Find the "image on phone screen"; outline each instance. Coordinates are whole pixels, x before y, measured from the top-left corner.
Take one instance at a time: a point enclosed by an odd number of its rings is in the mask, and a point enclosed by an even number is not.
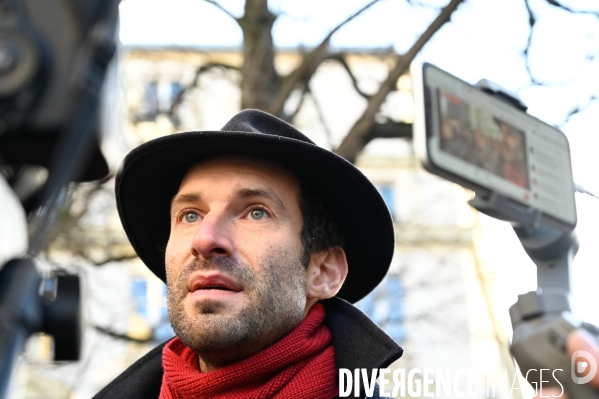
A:
[[[573,228],[576,223],[576,212],[569,146],[566,136],[556,128],[473,86],[430,64],[424,64],[420,73],[413,73],[416,107],[420,107],[420,116],[414,122],[415,141],[423,143],[424,153],[420,155],[426,168],[432,172],[478,192],[496,192],[527,207],[540,211],[545,218],[565,228]]]

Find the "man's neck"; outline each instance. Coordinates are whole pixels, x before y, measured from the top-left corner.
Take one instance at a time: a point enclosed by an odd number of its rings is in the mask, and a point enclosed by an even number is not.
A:
[[[277,342],[297,326],[295,326],[290,330],[285,332],[271,337],[260,342],[254,342],[250,344],[243,345],[243,348],[233,348],[225,351],[221,350],[208,353],[198,353],[199,365],[199,370],[204,373],[217,370],[218,369],[235,363],[245,359],[263,350]],[[307,297],[304,315],[304,319],[309,311],[318,301],[318,299]],[[250,350],[245,348],[253,348]]]
[[[202,373],[216,370],[233,364],[248,358],[264,350],[280,340],[284,336],[290,331],[285,331],[275,336],[265,337],[267,338],[260,341],[247,342],[243,345],[237,346],[224,350],[219,350],[208,352],[204,352],[200,353],[196,351],[199,361],[199,369]]]

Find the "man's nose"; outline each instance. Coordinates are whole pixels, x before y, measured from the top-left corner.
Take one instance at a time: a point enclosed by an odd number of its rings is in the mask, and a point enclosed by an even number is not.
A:
[[[229,227],[224,215],[210,212],[205,215],[192,239],[191,248],[193,256],[202,258],[207,260],[217,256],[230,257],[233,253],[233,246],[229,232]]]

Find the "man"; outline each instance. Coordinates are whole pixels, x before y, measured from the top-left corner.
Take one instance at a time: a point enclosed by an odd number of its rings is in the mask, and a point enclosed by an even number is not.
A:
[[[116,180],[117,205],[125,231],[142,261],[168,285],[168,315],[177,337],[149,352],[97,395],[96,398],[305,398],[332,398],[338,396],[338,369],[369,369],[386,367],[402,355],[402,349],[351,304],[364,297],[379,283],[388,270],[394,247],[393,224],[383,200],[367,178],[347,161],[319,147],[287,123],[260,111],[244,110],[217,132],[189,132],[156,139],[133,150],[125,159]]]

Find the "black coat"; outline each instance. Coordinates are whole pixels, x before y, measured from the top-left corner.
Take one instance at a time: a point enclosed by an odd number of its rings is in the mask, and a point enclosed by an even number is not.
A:
[[[322,302],[326,310],[326,317],[325,321],[332,334],[332,340],[335,351],[337,369],[344,368],[352,370],[359,368],[373,369],[387,367],[401,356],[403,352],[402,348],[359,310],[349,303],[339,298],[332,298]],[[163,377],[162,360],[162,350],[167,341],[152,350],[132,365],[96,395],[93,399],[149,399],[158,398]],[[379,398],[377,389],[373,398]]]

